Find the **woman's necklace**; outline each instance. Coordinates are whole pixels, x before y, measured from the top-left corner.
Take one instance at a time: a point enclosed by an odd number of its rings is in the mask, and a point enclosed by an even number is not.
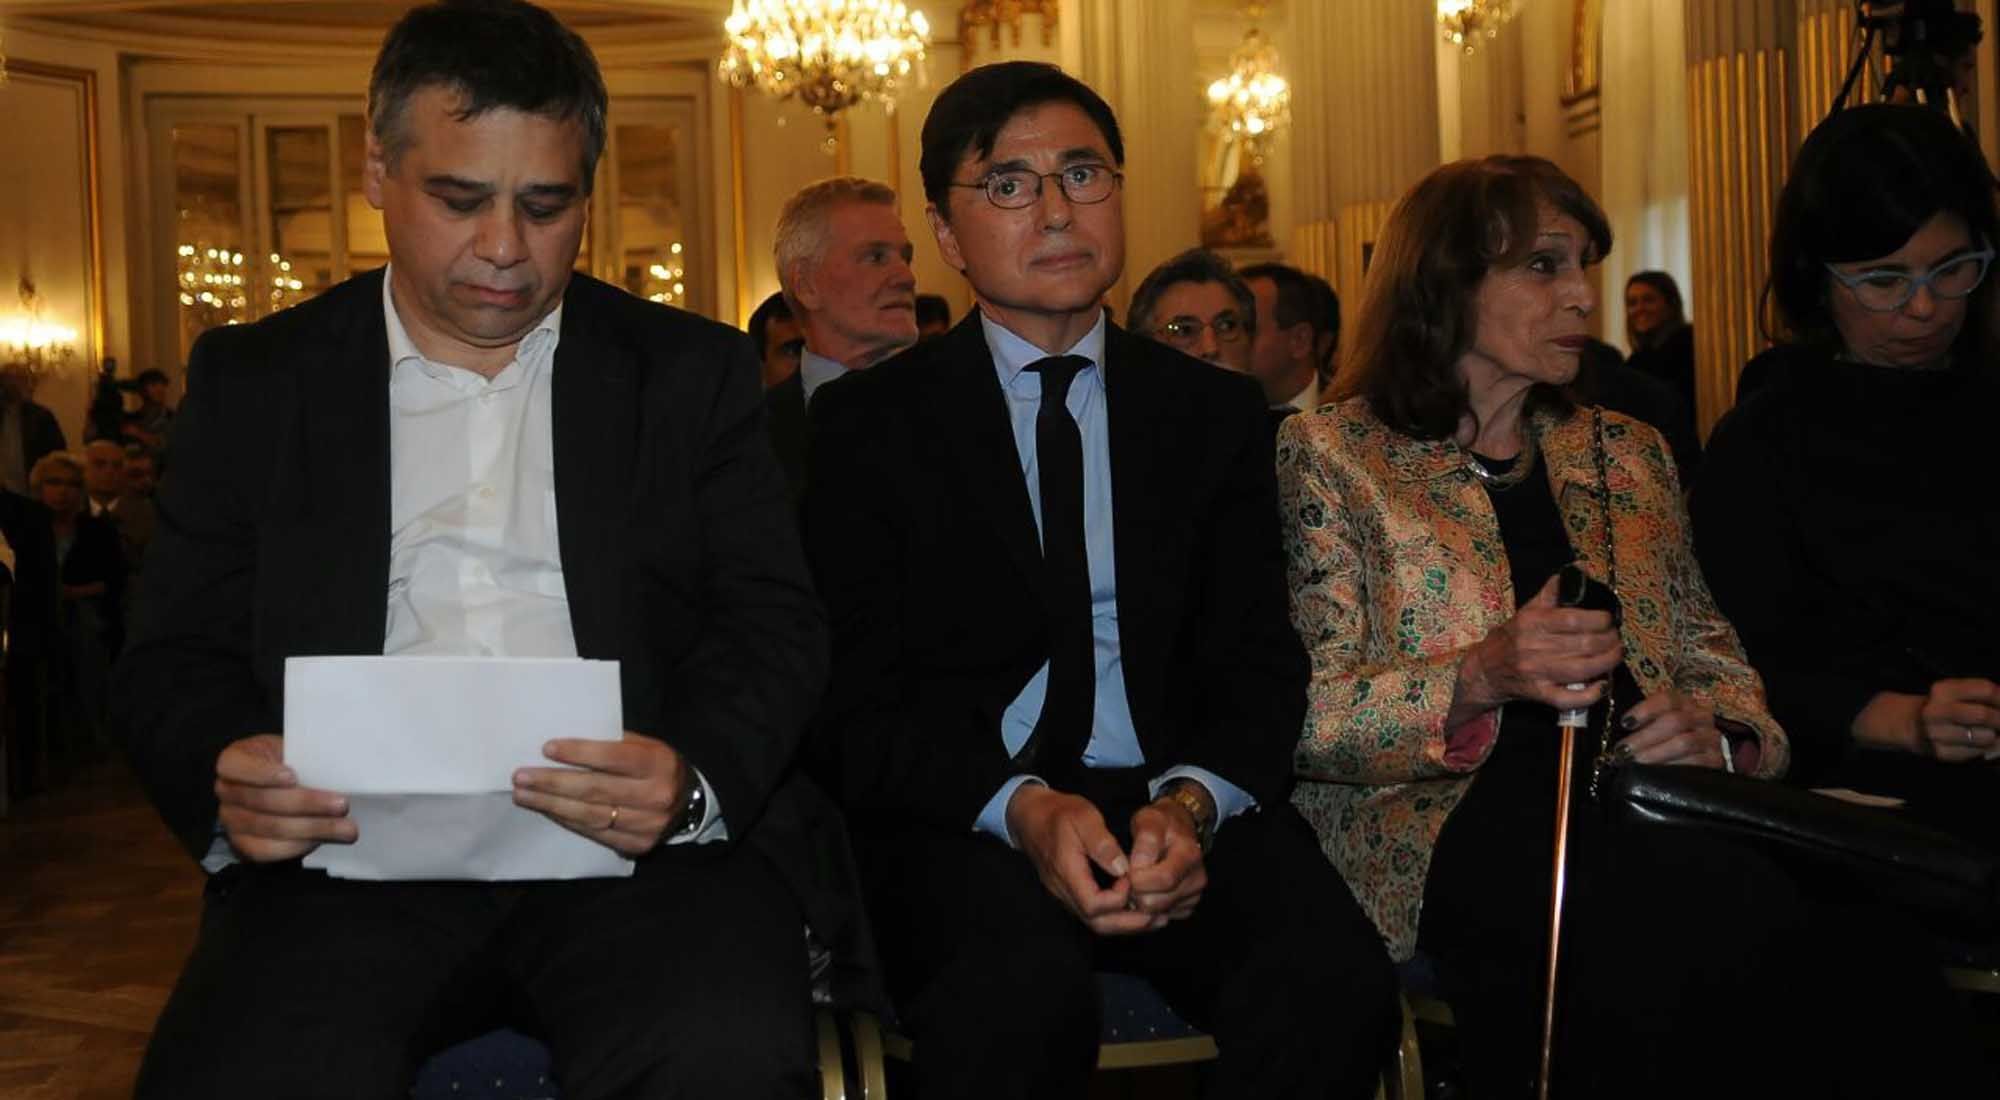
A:
[[[1505,490],[1523,482],[1536,464],[1537,446],[1535,434],[1524,427],[1522,434],[1523,444],[1512,466],[1506,472],[1497,474],[1488,469],[1468,447],[1464,452],[1465,467],[1488,490]]]

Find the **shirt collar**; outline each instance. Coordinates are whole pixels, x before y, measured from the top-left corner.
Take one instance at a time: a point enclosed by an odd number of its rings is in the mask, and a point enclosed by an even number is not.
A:
[[[802,349],[799,371],[805,401],[809,403],[817,389],[827,383],[838,379],[851,372],[849,368],[834,360],[817,354],[809,349]]]
[[[401,320],[390,291],[392,269],[385,266],[383,284],[383,306],[392,376],[407,370],[415,369],[432,378],[444,381],[455,381],[453,375],[465,375],[482,384],[489,384],[471,372],[431,361],[418,349]],[[546,359],[552,362],[554,350],[559,342],[563,305],[561,301],[523,338],[516,349],[515,362],[533,365]]]
[[[1027,366],[1049,357],[1047,353],[993,320],[981,311],[979,317],[984,336],[1003,387],[1011,388]],[[1091,367],[1079,372],[1078,378],[1090,377],[1095,386],[1102,387],[1102,374],[1101,367],[1103,362],[1106,336],[1106,319],[1101,309],[1095,324],[1063,354],[1082,357],[1090,361]]]
[[[1314,411],[1320,403],[1319,397],[1320,385],[1316,372],[1311,381],[1288,401],[1275,407],[1279,408],[1290,407],[1306,412]]]

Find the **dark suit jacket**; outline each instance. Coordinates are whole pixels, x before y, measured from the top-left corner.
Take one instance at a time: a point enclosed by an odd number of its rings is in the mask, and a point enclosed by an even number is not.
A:
[[[11,592],[7,605],[7,653],[10,660],[44,657],[51,648],[52,636],[59,619],[59,570],[49,512],[42,504],[27,497],[0,489],[0,532],[15,552]]]
[[[1002,713],[1048,656],[1040,545],[1003,395],[976,312],[946,335],[821,389],[812,405],[811,483],[804,510],[808,550],[833,627],[834,670],[814,753],[852,811],[909,817],[962,831],[1016,769],[998,732]],[[1106,371],[1120,641],[1130,709],[1149,768],[1200,765],[1243,788],[1267,808],[1282,806],[1290,786],[1292,749],[1302,730],[1308,665],[1289,622],[1268,414],[1259,385],[1114,327],[1107,332]]]
[[[786,779],[798,736],[820,695],[826,671],[825,626],[799,548],[784,484],[767,442],[751,349],[739,332],[576,275],[568,286],[553,379],[553,437],[560,548],[577,651],[585,658],[620,659],[625,727],[669,742],[710,781],[732,836],[763,849],[793,883],[823,938],[847,935],[836,900],[816,892],[832,876],[805,846],[842,834],[815,814],[814,790]],[[225,745],[248,734],[281,731],[284,658],[293,655],[380,654],[384,640],[390,543],[389,367],[379,271],[252,326],[213,329],[197,342],[175,435],[172,474],[163,481],[131,643],[119,668],[115,715],[139,776],[173,831],[197,859],[210,848],[216,815],[213,763]]]
[[[795,500],[803,496],[806,481],[807,455],[809,434],[802,371],[795,372],[764,394],[765,409],[773,449],[785,474]]]
[[[128,569],[117,529],[110,519],[82,514],[76,518],[72,544],[60,565],[60,584],[67,585],[106,584],[106,593],[96,599],[99,627],[106,657],[117,654],[122,642],[124,626],[125,591],[128,580]]]
[[[145,550],[149,544],[158,522],[152,497],[127,493],[116,500],[111,511],[100,516],[112,524],[117,531],[128,572],[136,576],[142,568]]]
[[[1600,406],[1633,417],[1658,430],[1667,441],[1683,489],[1693,485],[1703,453],[1691,405],[1684,404],[1672,386],[1657,376],[1637,369],[1622,360],[1616,349],[1600,341],[1594,341],[1584,354],[1571,388],[1580,403]]]

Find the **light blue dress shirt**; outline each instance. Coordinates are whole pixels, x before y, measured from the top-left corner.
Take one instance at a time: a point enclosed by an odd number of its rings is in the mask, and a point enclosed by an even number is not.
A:
[[[800,373],[804,402],[809,405],[814,393],[820,386],[843,377],[851,371],[839,362],[816,354],[808,349],[801,349]]]
[[[1134,768],[1146,764],[1126,695],[1118,621],[1109,425],[1103,367],[1107,324],[1102,317],[1066,354],[1085,358],[1091,362],[1075,376],[1065,402],[1081,433],[1087,567],[1090,578],[1096,690],[1092,732],[1084,753],[1086,767]],[[980,321],[1007,404],[1014,438],[1038,532],[1042,525],[1035,426],[1041,400],[1041,376],[1024,368],[1048,356],[1038,348],[981,314]],[[1050,666],[1045,662],[1002,714],[1002,739],[1010,756],[1019,752],[1029,739],[1044,703]],[[1248,793],[1204,769],[1183,764],[1166,769],[1150,781],[1150,794],[1175,778],[1188,777],[1203,784],[1217,803],[1219,823],[1256,805]],[[1038,777],[1023,775],[1009,779],[979,813],[974,827],[1014,844],[1004,816],[1008,802],[1023,782],[1042,782]]]

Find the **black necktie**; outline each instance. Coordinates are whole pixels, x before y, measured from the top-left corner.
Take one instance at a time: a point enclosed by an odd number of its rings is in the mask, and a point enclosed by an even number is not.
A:
[[[1095,689],[1094,649],[1090,582],[1086,549],[1081,431],[1066,405],[1067,393],[1078,372],[1091,365],[1089,360],[1075,355],[1046,358],[1026,367],[1041,376],[1042,394],[1035,427],[1047,602],[1045,610],[1049,643],[1049,672],[1043,709],[1017,760],[1048,774],[1079,766],[1092,731]]]

